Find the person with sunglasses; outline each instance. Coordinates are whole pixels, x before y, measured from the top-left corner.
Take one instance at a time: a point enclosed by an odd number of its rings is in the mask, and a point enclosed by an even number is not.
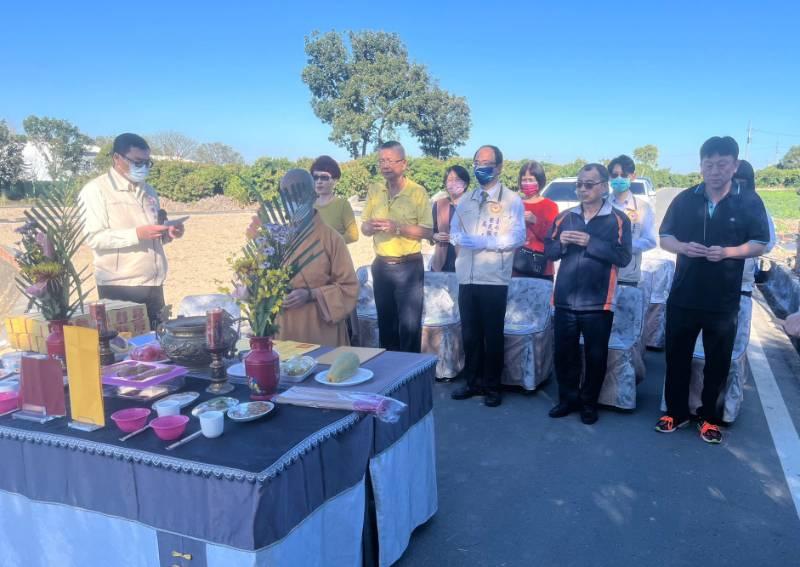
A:
[[[431,240],[433,223],[430,203],[425,189],[405,176],[407,162],[404,148],[398,141],[387,141],[380,146],[378,164],[385,183],[370,186],[362,215],[362,234],[372,238],[376,257],[372,265],[373,288],[378,320],[380,346],[389,350],[416,353],[421,351],[424,265],[421,250],[421,240]]]
[[[641,279],[642,252],[655,248],[657,244],[655,225],[655,215],[652,207],[647,200],[639,198],[630,191],[631,182],[636,178],[634,161],[628,156],[623,154],[611,160],[608,165],[610,179],[609,184],[612,192],[609,198],[610,204],[627,215],[631,223],[632,241],[632,258],[630,263],[619,270],[618,283],[622,285],[638,286]]]
[[[162,244],[183,236],[184,228],[182,223],[168,224],[165,212],[160,208],[158,196],[154,188],[145,182],[153,163],[150,157],[150,149],[146,141],[136,134],[124,133],[115,138],[112,148],[113,165],[108,171],[88,182],[82,189],[78,197],[83,209],[87,245],[93,250],[96,286],[100,299],[124,300],[146,305],[151,326],[160,321],[164,302],[163,286],[167,273],[167,261]]]
[[[609,174],[605,166],[591,162],[580,170],[576,184],[576,192],[581,205],[561,212],[556,218],[550,233],[545,242],[545,254],[551,261],[560,261],[553,297],[555,309],[554,327],[555,337],[555,370],[558,383],[559,401],[549,412],[550,417],[560,418],[578,410],[583,424],[594,424],[598,419],[597,402],[606,373],[608,346],[613,320],[614,303],[618,271],[631,261],[632,253],[630,221],[624,213],[612,206],[607,198]],[[581,334],[584,340],[584,365],[581,357],[580,344]],[[585,365],[585,378],[581,385],[580,376]]]
[[[732,181],[738,166],[739,147],[733,137],[715,137],[705,140],[700,149],[700,165],[703,182],[680,193],[671,202],[660,227],[660,244],[663,249],[677,255],[675,274],[667,303],[665,350],[666,370],[664,390],[667,412],[658,421],[654,429],[661,433],[672,433],[690,423],[689,397],[693,354],[696,341],[701,331],[705,356],[701,405],[697,410],[697,424],[702,441],[715,444],[721,442],[722,409],[720,403],[729,373],[737,330],[745,259],[761,255],[770,239],[766,210],[759,196]]]
[[[341,176],[341,169],[336,161],[326,154],[315,159],[310,168],[315,190],[318,196],[314,206],[323,221],[341,235],[347,244],[358,241],[359,233],[353,210],[349,202],[345,199],[335,195],[334,189]]]

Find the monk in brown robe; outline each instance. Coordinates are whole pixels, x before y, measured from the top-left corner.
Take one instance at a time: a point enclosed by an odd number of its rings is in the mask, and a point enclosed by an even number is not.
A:
[[[314,212],[313,228],[306,242],[319,242],[315,249],[319,255],[291,280],[290,284],[293,289],[286,297],[278,320],[279,328],[277,338],[330,346],[340,346],[349,344],[346,320],[356,306],[359,286],[350,254],[342,236],[323,222],[319,214]],[[301,246],[298,253],[306,248]]]

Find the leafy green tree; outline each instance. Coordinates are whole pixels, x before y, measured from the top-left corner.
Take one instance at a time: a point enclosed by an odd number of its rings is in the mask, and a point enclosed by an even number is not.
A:
[[[323,34],[316,32],[304,39],[308,63],[302,73],[302,79],[311,91],[313,112],[333,129],[328,139],[347,150],[353,159],[366,156],[371,144],[375,146],[395,136],[396,128],[409,123],[414,115],[415,99],[424,93],[428,86],[428,74],[423,66],[409,61],[406,48],[397,34],[371,31],[349,32],[350,51],[346,47],[342,34],[333,31]]]
[[[800,145],[796,145],[789,148],[789,149],[778,164],[777,168],[784,169],[800,169]]]
[[[217,165],[238,164],[245,163],[240,153],[231,147],[220,142],[200,144],[194,152],[194,159],[201,163],[213,164]]]
[[[113,145],[113,139],[103,141],[103,144],[99,145],[99,149],[97,154],[94,159],[92,167],[94,173],[100,173],[106,171],[112,167],[113,163],[112,153]]]
[[[452,95],[438,87],[434,86],[415,98],[415,115],[410,119],[409,128],[411,133],[419,142],[424,155],[442,159],[446,159],[455,154],[455,149],[465,143],[469,135],[471,125],[470,110],[465,98]]]
[[[189,162],[166,160],[159,160],[154,163],[148,178],[148,183],[154,187],[160,196],[177,201],[191,201],[193,196],[191,191],[186,196],[183,192],[187,190],[186,185],[182,183],[183,179],[192,173],[200,167],[199,165]]]
[[[88,169],[84,156],[87,147],[93,140],[84,134],[75,126],[68,121],[46,117],[40,118],[32,114],[23,121],[23,126],[28,140],[34,144],[44,157],[50,177],[54,180],[69,178],[79,175]]]
[[[375,174],[371,172],[366,159],[358,159],[341,164],[342,176],[336,186],[335,190],[337,194],[346,198],[356,195],[361,199],[365,198],[370,184],[382,181]]]
[[[5,121],[0,120],[0,191],[7,192],[13,184],[23,176],[24,170],[24,163],[22,155],[22,150],[24,145],[9,129]]]
[[[650,144],[633,149],[633,159],[639,164],[647,166],[654,170],[657,168],[659,151],[657,146]],[[638,164],[637,169],[638,171]]]
[[[277,195],[280,180],[286,172],[294,167],[294,163],[286,158],[278,158],[262,157],[255,161],[244,176],[245,180],[250,182],[262,197],[267,198]]]

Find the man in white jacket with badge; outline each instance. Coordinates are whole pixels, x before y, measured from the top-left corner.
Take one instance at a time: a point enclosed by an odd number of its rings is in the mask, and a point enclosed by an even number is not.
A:
[[[100,299],[122,300],[145,304],[151,325],[160,319],[160,313],[164,305],[163,285],[167,272],[167,263],[163,243],[182,236],[184,231],[183,223],[167,223],[165,213],[161,210],[156,192],[145,180],[152,165],[149,146],[145,140],[136,134],[126,133],[115,137],[112,152],[113,166],[105,173],[89,181],[80,192],[79,200],[83,208],[87,245],[94,251],[94,265],[96,285]]]
[[[488,145],[480,147],[474,157],[473,170],[479,187],[461,198],[452,221],[450,241],[457,247],[458,253],[455,268],[459,284],[459,306],[465,355],[465,367],[462,373],[467,383],[452,393],[452,399],[460,400],[483,394],[485,406],[496,407],[502,402],[500,391],[504,349],[504,324],[508,287],[512,273],[514,250],[525,243],[524,205],[519,196],[501,183],[499,177],[503,163],[502,153],[497,147]]]

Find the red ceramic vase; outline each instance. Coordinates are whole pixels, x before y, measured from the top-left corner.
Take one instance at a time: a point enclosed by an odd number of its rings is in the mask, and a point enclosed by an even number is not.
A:
[[[280,374],[279,356],[273,349],[272,337],[250,337],[251,350],[244,359],[245,369],[251,393],[251,400],[269,400],[276,393]]]
[[[54,320],[49,322],[49,327],[50,333],[46,339],[47,354],[52,358],[59,359],[64,368],[66,355],[65,350],[65,342],[64,338],[63,327],[70,323],[66,320]]]

